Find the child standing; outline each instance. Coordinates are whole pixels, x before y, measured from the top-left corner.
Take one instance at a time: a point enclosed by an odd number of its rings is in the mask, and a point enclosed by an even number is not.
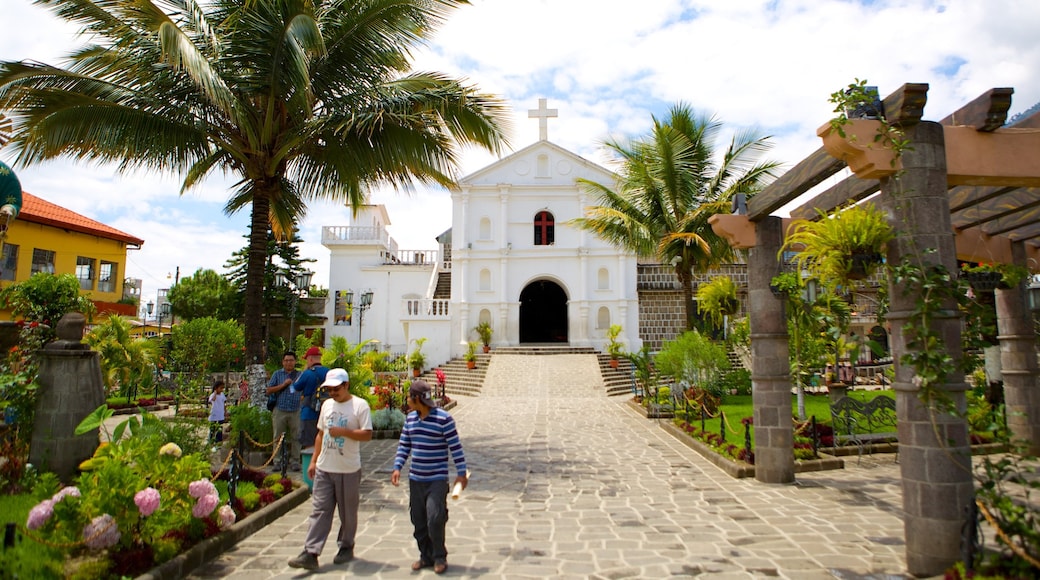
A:
[[[212,443],[222,441],[223,424],[226,419],[225,411],[226,403],[226,396],[224,393],[224,381],[218,379],[213,386],[213,391],[209,397],[209,403],[211,407],[209,418],[210,423],[209,442]]]

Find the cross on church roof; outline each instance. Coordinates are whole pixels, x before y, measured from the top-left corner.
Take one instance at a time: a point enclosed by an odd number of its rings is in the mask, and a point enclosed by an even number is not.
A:
[[[558,117],[558,109],[547,109],[547,98],[540,98],[538,101],[538,109],[529,109],[529,118],[539,118],[539,140],[543,141],[547,140],[547,119],[550,117]]]

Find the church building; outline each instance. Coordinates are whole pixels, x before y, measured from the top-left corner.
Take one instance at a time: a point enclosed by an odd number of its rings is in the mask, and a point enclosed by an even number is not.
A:
[[[528,115],[539,120],[539,141],[460,179],[452,195],[452,224],[439,238],[439,251],[399,249],[385,228],[392,222],[383,205],[366,205],[345,226],[324,226],[322,242],[331,252],[326,337],[343,336],[351,343],[369,340],[381,350],[400,353],[414,351],[416,340],[425,338],[422,351],[432,367],[465,353],[468,342],[479,340],[473,327],[487,321],[493,329],[492,347],[538,344],[584,346],[605,350],[608,328],[615,323],[623,328],[618,339],[629,352],[641,348],[636,256],[570,224],[570,220],[583,216],[586,207],[596,202],[577,183],[578,178],[612,186],[615,178],[610,171],[548,141],[547,119],[558,114],[542,100]]]

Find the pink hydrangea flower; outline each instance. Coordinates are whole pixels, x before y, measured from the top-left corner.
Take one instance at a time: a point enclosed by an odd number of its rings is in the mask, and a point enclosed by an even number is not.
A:
[[[212,513],[219,503],[219,497],[215,494],[208,494],[199,498],[192,510],[193,516],[197,518],[202,518],[206,517]]]
[[[182,453],[181,449],[176,443],[171,442],[162,446],[159,451],[160,455],[169,455],[177,458],[181,457]]]
[[[141,515],[145,517],[149,516],[157,510],[160,505],[161,498],[158,491],[151,487],[148,487],[135,494],[134,501],[138,508]]]
[[[200,479],[189,484],[189,496],[196,498],[200,498],[207,495],[217,495],[218,493],[212,482],[207,479]]]
[[[54,500],[43,500],[31,509],[28,515],[26,527],[31,530],[35,530],[43,526],[50,518],[53,514],[53,510]]]
[[[71,486],[66,486],[60,490],[52,497],[52,501],[55,503],[59,502],[67,496],[80,497],[81,495],[80,491],[77,487]]]
[[[115,545],[119,540],[121,536],[118,526],[112,516],[108,514],[104,514],[95,518],[83,528],[83,539],[86,546],[94,550],[101,550]]]
[[[236,520],[236,515],[233,509],[228,505],[222,505],[218,511],[218,527],[223,530],[225,530],[233,525]]]

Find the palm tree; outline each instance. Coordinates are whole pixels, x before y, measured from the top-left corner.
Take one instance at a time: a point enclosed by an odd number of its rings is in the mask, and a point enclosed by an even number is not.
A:
[[[369,188],[385,185],[407,190],[415,180],[450,187],[460,144],[476,144],[498,154],[504,145],[505,103],[440,73],[409,73],[409,53],[464,0],[113,0],[103,3],[76,0],[46,0],[46,4],[61,18],[78,24],[97,42],[72,54],[67,69],[29,61],[0,63],[0,106],[16,124],[12,145],[19,150],[19,163],[34,163],[64,155],[102,162],[116,162],[120,170],[143,168],[183,175],[182,194],[217,170],[239,178],[224,209],[229,214],[251,207],[250,238],[244,310],[248,362],[261,361],[263,281],[268,228],[281,237],[290,236],[310,200],[344,200],[355,208],[365,202]]]
[[[733,257],[733,250],[726,241],[712,231],[708,219],[716,213],[729,213],[733,197],[738,193],[751,197],[774,178],[778,162],[757,160],[769,147],[768,138],[748,129],[737,134],[720,157],[716,151],[715,140],[723,125],[714,119],[696,115],[688,104],[678,103],[672,107],[664,122],[653,117],[653,129],[649,135],[628,143],[612,140],[605,145],[617,159],[618,171],[614,187],[585,180],[579,181],[584,188],[598,197],[599,204],[588,209],[585,216],[573,221],[580,227],[595,232],[620,247],[673,266],[683,289],[688,329],[693,329],[696,312],[693,302],[693,271],[704,271]]]

